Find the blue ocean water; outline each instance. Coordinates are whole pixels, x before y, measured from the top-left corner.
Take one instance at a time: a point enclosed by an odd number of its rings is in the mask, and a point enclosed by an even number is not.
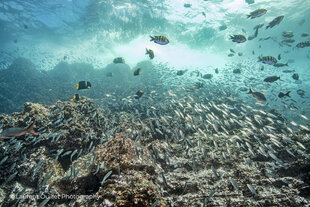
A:
[[[309,201],[310,87],[310,1],[245,0],[36,0],[2,0],[0,4],[0,77],[0,200],[7,206],[22,206],[29,202],[34,206],[50,204],[82,205],[79,199],[53,199],[47,196],[72,195],[95,195],[100,197],[99,201],[84,201],[89,205],[118,206],[260,206],[276,205],[281,206],[304,206]],[[17,199],[10,198],[22,195],[43,197]],[[34,118],[36,134],[24,127],[30,127]],[[145,52],[152,50],[154,57]]]
[[[307,92],[309,87],[309,48],[296,48],[296,43],[309,40],[309,36],[302,36],[303,33],[309,33],[309,2],[299,3],[293,0],[284,2],[272,1],[247,2],[242,0],[230,1],[138,1],[101,1],[81,0],[63,1],[59,0],[42,2],[30,1],[3,1],[0,10],[1,36],[1,69],[5,69],[18,57],[23,57],[29,60],[35,65],[36,69],[45,71],[52,70],[59,62],[64,61],[70,63],[85,63],[90,64],[96,69],[105,68],[116,56],[124,57],[128,65],[133,68],[140,62],[149,60],[145,53],[145,48],[151,48],[155,53],[155,57],[151,62],[156,65],[165,64],[169,71],[187,69],[191,71],[197,70],[203,73],[214,73],[214,68],[219,68],[221,72],[212,79],[220,86],[226,84],[236,89],[243,87],[254,87],[258,91],[264,90],[269,99],[269,104],[276,108],[282,107],[281,102],[275,97],[280,91],[290,91],[296,107],[305,113],[309,112],[307,94],[302,98],[295,92],[299,89]],[[277,68],[266,65],[264,71],[260,70],[263,64],[257,62],[259,56],[272,56],[277,57],[280,53],[282,63],[289,63],[289,67]],[[254,27],[259,24],[265,24],[259,30],[256,38],[241,44],[235,43],[230,40],[230,35],[239,34],[249,37],[255,33]],[[149,35],[166,35],[170,41],[169,45],[162,46],[149,41]],[[271,86],[264,84],[262,78],[273,75],[280,76],[282,81]],[[260,17],[253,19],[246,18],[249,13],[260,8],[267,8],[267,13]],[[283,22],[270,29],[265,29],[268,23],[276,17],[284,15]],[[286,38],[281,35],[286,31],[293,31],[293,42],[287,45],[280,42]],[[296,81],[291,78],[292,73],[282,73],[284,69],[293,70],[299,74],[300,80]],[[242,75],[232,75],[231,70],[237,68],[242,69]],[[236,52],[233,57],[229,57],[231,48]]]

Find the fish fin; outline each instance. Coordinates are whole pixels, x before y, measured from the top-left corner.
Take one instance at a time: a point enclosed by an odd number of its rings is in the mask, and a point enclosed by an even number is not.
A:
[[[150,36],[151,40],[149,41],[154,41],[156,39],[154,37]]]
[[[35,121],[33,121],[27,128],[26,130],[27,132],[32,134],[35,135],[40,135],[36,133],[35,133],[33,129],[33,127],[35,123]]]
[[[144,54],[149,54],[149,51],[146,47],[146,53]]]

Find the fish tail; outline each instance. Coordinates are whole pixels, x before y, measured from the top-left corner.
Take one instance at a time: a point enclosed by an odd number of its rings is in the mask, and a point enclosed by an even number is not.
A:
[[[252,88],[250,88],[248,93],[246,94],[252,94],[253,93],[251,89]]]
[[[149,41],[154,41],[156,39],[154,37],[150,36],[151,40]]]
[[[288,63],[286,63],[285,66],[288,66]]]
[[[290,97],[290,92],[292,91],[288,91],[285,95],[289,97]]]
[[[262,60],[262,58],[260,57],[257,58],[259,59],[258,62],[261,62]]]
[[[30,133],[34,135],[38,135],[38,134],[34,132],[33,127],[35,123],[35,121],[34,121],[27,127],[26,132]]]
[[[251,16],[251,14],[250,14],[246,16],[248,17],[246,18],[250,18]]]
[[[149,51],[146,47],[146,53],[144,54],[149,54]]]

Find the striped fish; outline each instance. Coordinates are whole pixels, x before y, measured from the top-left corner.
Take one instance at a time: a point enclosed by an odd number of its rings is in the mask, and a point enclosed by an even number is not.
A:
[[[295,46],[299,48],[310,47],[310,41],[304,41],[299,43]]]
[[[155,37],[150,36],[151,40],[149,41],[154,41],[156,43],[161,45],[165,45],[169,43],[169,40],[164,36],[153,36]]]
[[[265,64],[273,65],[277,63],[277,59],[275,57],[271,56],[266,56],[264,57],[259,57],[259,61],[257,62],[261,62]]]
[[[266,9],[256,9],[258,10],[252,11],[248,16],[247,14],[247,18],[249,18],[253,19],[264,15],[267,11]]]
[[[246,41],[247,40],[245,36],[241,35],[232,35],[234,36],[230,36],[230,37],[233,42],[242,43]]]

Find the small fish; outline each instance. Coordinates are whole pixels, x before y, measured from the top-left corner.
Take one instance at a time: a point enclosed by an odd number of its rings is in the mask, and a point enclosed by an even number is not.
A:
[[[277,63],[277,59],[272,56],[266,56],[264,57],[259,57],[258,60],[259,58],[258,62],[261,62],[265,64],[273,65]]]
[[[135,76],[138,76],[140,74],[141,70],[141,68],[139,68],[133,72],[134,77]]]
[[[233,57],[234,55],[235,54],[232,53],[228,54],[228,57]]]
[[[305,32],[301,34],[301,37],[308,37],[309,35],[310,34]]]
[[[76,85],[76,89],[79,90],[86,89],[90,89],[91,87],[91,83],[88,81],[81,81],[77,84]]]
[[[103,185],[107,178],[112,174],[112,170],[108,172],[104,177],[100,184]]]
[[[255,37],[255,35],[250,35],[252,36],[248,36],[248,40],[253,40]]]
[[[262,28],[264,25],[264,23],[261,23],[257,25],[252,29],[254,30]]]
[[[161,45],[165,45],[169,43],[169,40],[164,36],[153,36],[155,37],[150,36],[151,40],[149,41],[154,41],[156,43]]]
[[[283,20],[284,16],[279,16],[277,17],[270,22],[266,27],[266,29],[271,28],[272,28],[277,25],[280,24],[281,21]]]
[[[75,94],[73,97],[74,102],[75,101],[79,101],[80,97],[79,98],[79,94]]]
[[[125,62],[124,58],[120,57],[118,57],[114,59],[113,62],[113,63],[117,64],[121,63],[125,63]]]
[[[277,67],[281,67],[288,66],[288,63],[284,64],[285,63],[277,63],[272,66]]]
[[[186,8],[190,8],[191,6],[191,4],[187,3],[185,3],[184,6]]]
[[[280,79],[280,75],[279,77],[277,76],[270,76],[266,78],[265,77],[264,82],[274,82]]]
[[[136,98],[134,99],[140,99],[140,98],[143,94],[143,90],[139,90],[134,97]]]
[[[289,91],[286,93],[280,92],[278,95],[279,98],[282,98],[286,96],[289,97],[291,96],[289,95],[291,91]]]
[[[265,13],[266,15],[267,10],[265,9],[258,9],[254,11],[252,11],[248,16],[247,14],[247,18],[251,18],[252,19],[260,17],[264,15]]]
[[[254,35],[255,39],[258,35],[258,29],[256,29]]]
[[[232,35],[234,36],[231,35],[230,37],[233,42],[242,43],[244,43],[246,41],[246,37],[243,35]]]
[[[278,60],[281,60],[281,54],[278,54]]]
[[[179,70],[178,72],[177,70],[177,75],[180,76],[184,75],[186,71],[187,73],[187,70]]]
[[[252,91],[250,88],[249,91],[247,94],[252,94],[253,97],[258,100],[264,102],[266,102],[266,97],[264,96],[265,95],[259,92],[252,92]]]
[[[286,73],[296,72],[294,71],[296,70],[284,70],[281,72]]]
[[[230,52],[234,53],[236,52],[232,49],[230,49]]]
[[[298,48],[310,47],[310,41],[304,41],[299,43],[295,46]]]
[[[291,31],[284,31],[283,33],[282,31],[282,36],[286,38],[292,38],[294,35],[295,34]]]
[[[13,128],[5,129],[5,130],[1,132],[0,137],[0,139],[7,138],[9,138],[21,136],[28,133],[35,135],[40,135],[36,133],[35,133],[33,129],[34,123],[36,122],[32,122],[28,127],[24,128]]]
[[[294,73],[292,76],[293,79],[295,80],[299,80],[299,74],[298,73]]]
[[[106,74],[106,77],[113,77],[115,74],[112,72],[110,72]]]
[[[227,28],[227,26],[225,25],[221,25],[219,28],[220,31],[226,30]]]
[[[154,54],[153,50],[149,49],[146,48],[146,54],[145,52],[146,56],[148,54],[150,59],[153,59],[154,58]]]

